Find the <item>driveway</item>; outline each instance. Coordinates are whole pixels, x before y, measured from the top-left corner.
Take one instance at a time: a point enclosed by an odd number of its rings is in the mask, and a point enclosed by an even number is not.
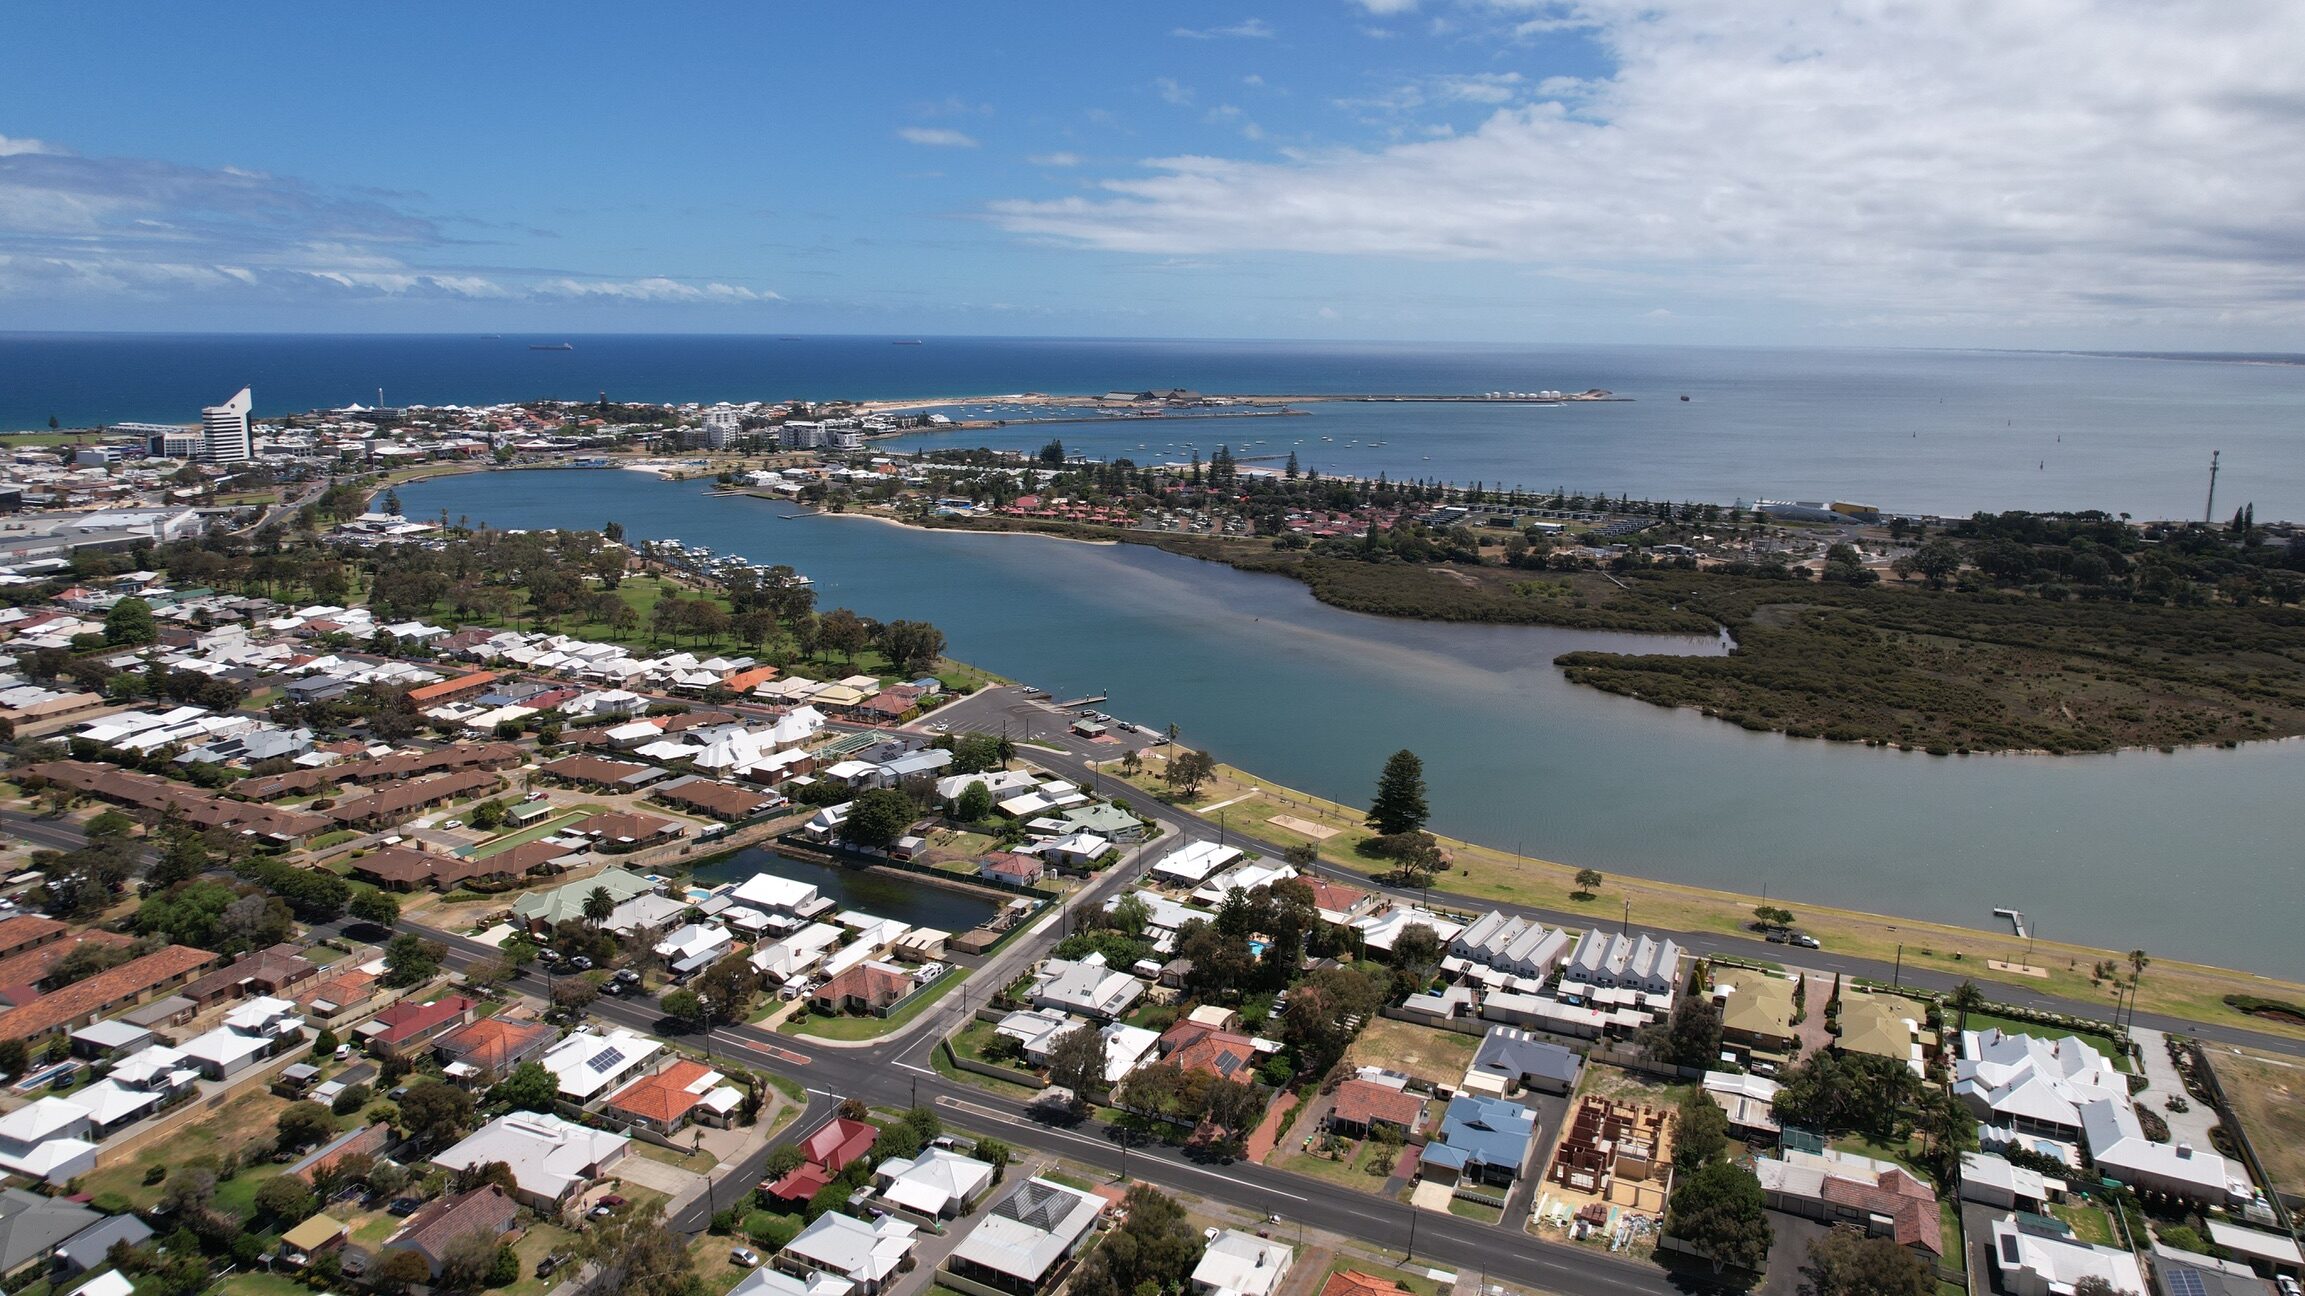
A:
[[[2215,1113],[2208,1105],[2194,1100],[2187,1094],[2181,1077],[2170,1060],[2164,1032],[2139,1027],[2132,1031],[2141,1060],[2141,1069],[2148,1081],[2148,1088],[2136,1096],[2137,1104],[2158,1114],[2167,1122],[2174,1142],[2189,1143],[2198,1148],[2212,1147],[2208,1131],[2219,1122]],[[2184,1112],[2172,1112],[2164,1105],[2171,1096],[2185,1099],[2191,1109]]]
[[[676,1196],[697,1184],[699,1177],[690,1171],[650,1159],[633,1150],[616,1164],[612,1174],[626,1181]]]
[[[1821,1222],[1770,1209],[1766,1214],[1774,1234],[1767,1271],[1762,1280],[1753,1290],[1756,1296],[1798,1296],[1801,1280],[1801,1267],[1805,1264],[1810,1246],[1829,1232],[1829,1227]]]

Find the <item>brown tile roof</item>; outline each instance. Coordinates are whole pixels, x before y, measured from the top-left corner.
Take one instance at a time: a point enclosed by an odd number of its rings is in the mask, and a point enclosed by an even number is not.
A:
[[[1362,889],[1316,877],[1308,880],[1312,890],[1316,908],[1338,911],[1348,911],[1368,898],[1370,893]]]
[[[64,923],[41,915],[21,914],[0,920],[0,954],[10,953],[54,939],[68,929]]]
[[[348,1133],[331,1142],[290,1168],[288,1172],[308,1183],[313,1182],[316,1176],[338,1165],[346,1158],[357,1155],[378,1156],[390,1142],[391,1126],[380,1122]]]
[[[630,776],[654,768],[649,765],[611,760],[583,754],[576,754],[558,759],[540,766],[539,772],[568,781],[604,785],[613,785]]]
[[[1337,1119],[1353,1124],[1364,1125],[1379,1121],[1387,1122],[1413,1129],[1422,1111],[1422,1099],[1403,1090],[1363,1080],[1356,1079],[1342,1083],[1335,1093],[1334,1114]]]
[[[697,780],[674,787],[654,789],[651,795],[669,804],[700,810],[718,817],[731,820],[745,818],[771,804],[773,799],[758,791],[712,781]]]
[[[1943,1255],[1941,1220],[1934,1192],[1901,1169],[1893,1168],[1882,1173],[1876,1185],[1830,1173],[1823,1180],[1820,1195],[1828,1203],[1890,1218],[1893,1222],[1893,1237],[1900,1245],[1917,1246],[1934,1255]]]
[[[319,1002],[326,1002],[340,1009],[358,1006],[372,996],[378,978],[376,974],[354,969],[306,986],[298,1000],[300,1005],[308,1008]]]
[[[877,1007],[891,1003],[910,992],[914,984],[910,978],[886,968],[874,966],[868,962],[845,970],[820,987],[813,997],[819,1001],[842,1003],[852,999]]]
[[[494,789],[501,782],[496,774],[486,769],[467,769],[420,781],[404,783],[378,790],[368,796],[340,804],[328,813],[340,825],[383,821],[406,815],[431,804],[463,795]]]
[[[1186,1070],[1202,1070],[1225,1079],[1236,1079],[1252,1065],[1255,1054],[1251,1037],[1188,1022],[1174,1024],[1159,1040],[1162,1059]]]
[[[232,786],[232,795],[253,800],[268,800],[284,795],[317,790],[341,783],[371,784],[397,780],[432,772],[482,767],[501,767],[519,761],[524,755],[517,745],[503,741],[475,744],[457,744],[427,751],[401,752],[375,759],[341,763],[323,768],[299,770],[242,780]]]
[[[187,984],[179,993],[200,1003],[219,997],[224,990],[253,982],[266,993],[278,994],[318,975],[319,969],[291,946],[275,946],[266,950],[244,955],[229,965],[209,973]]]
[[[100,929],[90,929],[47,944],[27,949],[0,960],[0,987],[34,986],[47,979],[56,964],[72,951],[85,945],[116,946],[133,944],[133,937]]]
[[[593,816],[575,825],[573,830],[578,833],[601,836],[610,840],[630,839],[634,841],[647,841],[681,827],[675,821],[658,816],[626,812],[609,812]]]
[[[489,856],[485,862],[494,870],[515,876],[524,875],[534,869],[583,852],[549,841],[537,840],[524,843]]]
[[[389,885],[428,885],[444,891],[473,878],[520,875],[526,868],[507,857],[513,852],[504,852],[484,858],[473,858],[421,851],[405,847],[385,847],[353,862],[353,872]]]
[[[711,1069],[683,1058],[654,1075],[641,1079],[612,1096],[608,1101],[609,1107],[663,1124],[669,1124],[683,1115],[701,1101],[703,1093],[689,1091],[688,1087],[714,1074]]]
[[[490,1184],[457,1197],[439,1199],[416,1213],[401,1230],[385,1243],[384,1250],[413,1249],[426,1256],[436,1270],[444,1259],[450,1243],[474,1231],[494,1236],[509,1232],[518,1212],[517,1202],[498,1185]]]
[[[331,822],[323,816],[257,805],[210,795],[155,776],[69,760],[36,764],[17,772],[15,778],[44,780],[114,802],[160,813],[173,810],[194,827],[252,831],[294,839],[324,831]]]
[[[442,1055],[489,1071],[499,1071],[557,1035],[556,1027],[537,1022],[508,1021],[501,1018],[485,1018],[451,1031],[435,1042],[435,1049]]]
[[[407,690],[407,696],[410,701],[420,707],[426,703],[452,697],[484,686],[499,678],[495,672],[483,670]]]
[[[0,1016],[0,1040],[30,1039],[172,983],[213,962],[218,956],[210,952],[173,944],[165,948],[66,987]]]

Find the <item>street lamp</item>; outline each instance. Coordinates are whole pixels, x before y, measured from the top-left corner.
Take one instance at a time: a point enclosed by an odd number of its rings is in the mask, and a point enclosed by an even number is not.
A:
[[[712,1058],[711,1045],[711,1035],[713,1006],[710,997],[700,993],[697,998],[701,1011],[701,1019],[704,1047],[708,1060]]]
[[[1220,808],[1218,812],[1220,824],[1220,838],[1219,843],[1221,849],[1225,844],[1227,816],[1228,811]]]

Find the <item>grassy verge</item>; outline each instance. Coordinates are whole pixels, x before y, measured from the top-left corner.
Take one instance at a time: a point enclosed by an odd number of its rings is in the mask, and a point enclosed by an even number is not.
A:
[[[1460,1198],[1451,1198],[1449,1209],[1451,1214],[1470,1219],[1486,1224],[1496,1224],[1502,1220],[1502,1211],[1498,1208]]]
[[[588,818],[608,811],[606,806],[588,803],[579,805],[537,824],[490,839],[471,848],[468,858],[484,859],[530,842],[554,835]]]
[[[931,1051],[932,1068],[944,1078],[1019,1100],[1029,1100],[1040,1095],[1040,1090],[1020,1082],[1013,1082],[964,1070],[954,1066],[948,1060],[942,1048]]]
[[[2113,1016],[2113,988],[2093,982],[2088,970],[2101,960],[2125,961],[2126,952],[2039,940],[2029,943],[2010,934],[1853,910],[1803,905],[1796,900],[1772,895],[1767,902],[1794,908],[1798,925],[1835,953],[1890,963],[1901,955],[1904,966],[1975,979],[1982,986],[2005,984],[2103,1006],[2103,1017]],[[1437,888],[1477,899],[1509,901],[1604,921],[1622,915],[1627,900],[1637,926],[1755,938],[1746,925],[1762,897],[1645,878],[1609,874],[1586,898],[1578,899],[1577,867],[1441,836],[1453,870],[1434,881]],[[1143,772],[1127,781],[1148,795],[1188,809],[1248,796],[1225,812],[1230,826],[1275,844],[1313,844],[1327,867],[1366,875],[1386,867],[1354,849],[1372,835],[1363,823],[1365,810],[1317,798],[1223,764],[1192,798],[1172,798],[1159,778],[1165,759],[1157,752]],[[2138,989],[2139,1010],[2305,1039],[2305,1025],[2246,1014],[2222,1002],[2229,992],[2305,1001],[2305,985],[2207,965],[2155,959]],[[1270,821],[1276,812],[1335,831],[1321,840]],[[1986,965],[1989,960],[2043,967],[2049,975],[2038,978],[1998,973]],[[1117,764],[1107,774],[1119,780]]]
[[[2211,1053],[2212,1067],[2273,1184],[2268,1187],[2290,1193],[2305,1192],[2305,1071],[2280,1062],[2220,1048]]]

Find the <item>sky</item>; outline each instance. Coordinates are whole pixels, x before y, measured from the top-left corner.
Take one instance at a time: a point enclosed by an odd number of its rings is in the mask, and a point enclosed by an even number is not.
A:
[[[811,3],[162,4],[13,3],[9,92],[0,102],[0,331],[645,331],[1887,345],[2296,351],[2305,298],[2305,5],[2292,0],[1310,0],[1213,4]]]

